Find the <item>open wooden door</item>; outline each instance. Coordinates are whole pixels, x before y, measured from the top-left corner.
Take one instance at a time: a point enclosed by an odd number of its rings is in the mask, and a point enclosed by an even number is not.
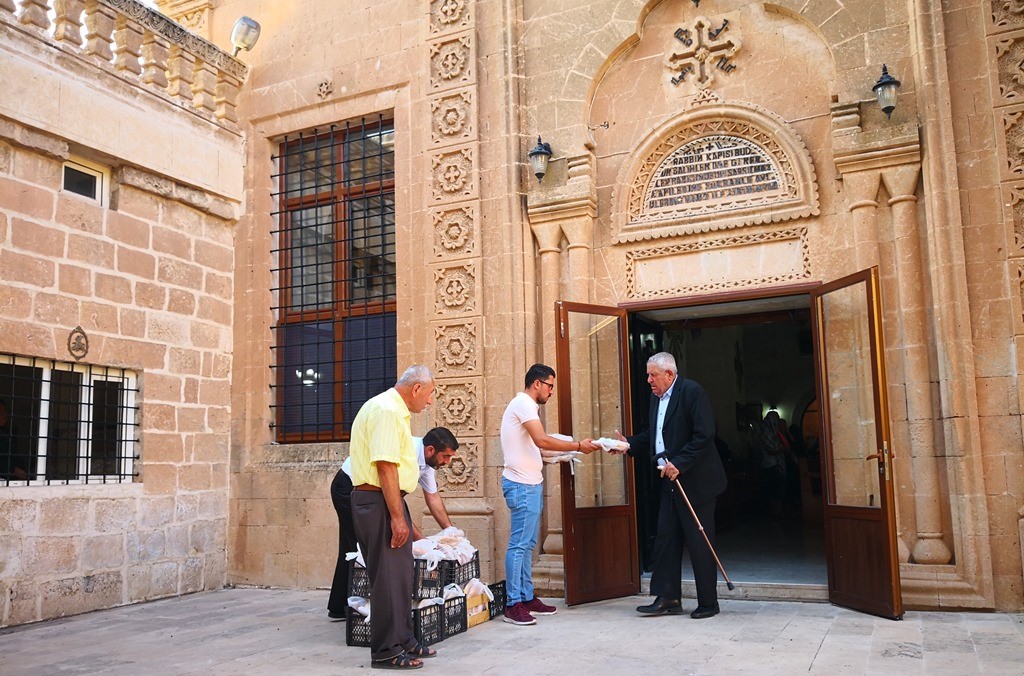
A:
[[[822,409],[822,433],[823,473],[827,487],[824,516],[830,601],[834,604],[897,620],[903,615],[898,566],[891,448],[888,416],[877,268],[871,268],[822,286],[811,293],[815,338],[820,366],[819,399]]]
[[[566,575],[566,602],[570,605],[637,594],[640,584],[632,461],[625,455],[615,456],[596,450],[572,468],[567,464],[561,464],[561,490],[564,556]],[[578,438],[596,438],[613,435],[615,428],[630,434],[626,313],[620,309],[559,301],[556,305],[557,336],[556,361],[558,392],[559,432]]]

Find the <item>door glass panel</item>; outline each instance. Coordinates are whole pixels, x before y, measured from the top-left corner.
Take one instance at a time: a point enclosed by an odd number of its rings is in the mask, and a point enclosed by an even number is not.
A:
[[[573,437],[577,439],[612,436],[615,429],[623,430],[623,408],[620,367],[620,319],[615,316],[570,312],[568,332],[572,405]],[[602,451],[597,451],[581,457],[583,463],[575,465],[575,503],[577,507],[596,507],[628,504],[625,456],[614,456]]]
[[[837,289],[821,296],[819,308],[822,317],[824,357],[832,451],[832,484],[830,488],[830,504],[860,507],[879,507],[878,462],[866,457],[877,452],[877,435],[875,415],[875,396],[872,372],[871,333],[869,322],[870,308],[864,282]]]

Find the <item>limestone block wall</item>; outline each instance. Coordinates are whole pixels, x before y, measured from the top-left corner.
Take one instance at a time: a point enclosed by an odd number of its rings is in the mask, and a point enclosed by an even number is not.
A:
[[[0,353],[74,363],[68,347],[68,333],[78,325],[89,338],[89,350],[79,363],[128,369],[139,375],[135,479],[118,484],[0,486],[0,627],[223,586],[225,581],[234,251],[234,227],[240,196],[241,136],[214,120],[200,117],[114,73],[113,68],[60,47],[41,31],[4,26],[0,71],[24,73],[35,86],[7,88],[0,111]],[[73,154],[109,167],[113,181],[108,207],[62,190],[62,163]],[[55,91],[75,94],[61,106],[51,105]]]

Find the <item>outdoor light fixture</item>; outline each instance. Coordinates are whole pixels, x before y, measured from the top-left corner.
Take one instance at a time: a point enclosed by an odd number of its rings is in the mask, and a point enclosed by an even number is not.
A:
[[[897,91],[901,84],[900,81],[890,75],[884,63],[881,76],[872,88],[876,94],[878,102],[883,112],[890,118],[892,113],[896,106]]]
[[[234,46],[234,50],[231,56],[235,57],[241,49],[248,51],[255,45],[260,35],[260,24],[248,16],[241,16],[235,23],[231,32],[230,41]]]
[[[546,173],[549,160],[552,155],[552,151],[550,145],[542,141],[539,135],[537,145],[528,153],[528,157],[533,169],[533,171],[539,183]]]

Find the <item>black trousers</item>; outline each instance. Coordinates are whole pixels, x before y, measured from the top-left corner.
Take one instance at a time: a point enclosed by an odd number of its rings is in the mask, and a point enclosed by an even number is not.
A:
[[[338,517],[339,525],[339,551],[332,585],[328,603],[328,611],[334,614],[346,614],[349,583],[349,563],[345,557],[346,553],[356,550],[357,541],[352,519],[351,498],[353,487],[351,480],[345,472],[339,469],[331,484],[331,496],[333,505]]]
[[[692,565],[699,606],[709,606],[717,603],[717,568],[714,558],[689,510],[684,503],[674,482],[663,480],[656,536],[653,555],[654,564],[650,588],[652,595],[674,600],[681,599],[681,575],[684,546],[688,550]],[[714,521],[716,498],[692,506],[713,545],[715,527]]]
[[[371,659],[375,661],[387,660],[416,647],[411,615],[411,602],[414,580],[414,566],[412,550],[412,523],[408,508],[403,501],[404,518],[409,529],[410,536],[402,547],[393,550],[390,545],[392,535],[390,515],[382,492],[355,490],[351,496],[353,522],[365,560],[371,588],[371,620],[370,637]]]

